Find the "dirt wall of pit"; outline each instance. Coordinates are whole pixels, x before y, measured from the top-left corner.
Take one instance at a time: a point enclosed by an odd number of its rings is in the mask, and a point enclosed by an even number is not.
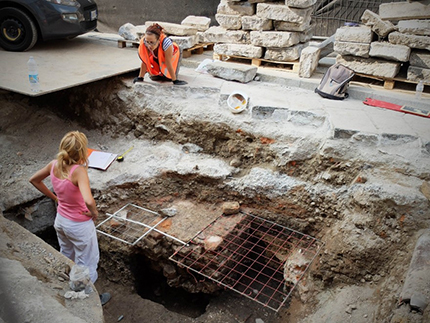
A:
[[[119,27],[128,22],[137,25],[143,25],[147,21],[162,21],[174,23],[181,23],[182,20],[189,15],[204,16],[211,18],[212,24],[216,24],[215,15],[220,0],[203,0],[199,1],[179,0],[152,1],[148,0],[139,1],[135,0],[128,1],[120,0],[98,0],[97,3],[99,11],[99,28],[102,32],[103,29],[118,30]]]

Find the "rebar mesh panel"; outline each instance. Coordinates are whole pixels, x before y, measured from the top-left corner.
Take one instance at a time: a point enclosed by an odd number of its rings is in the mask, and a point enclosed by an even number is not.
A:
[[[214,233],[213,227],[220,226],[216,223],[222,221],[226,216],[219,217],[210,225],[204,229],[187,244],[175,252],[170,258],[180,266],[187,268],[193,271],[276,311],[283,305],[307,270],[318,253],[324,243],[312,237],[279,225],[275,223],[247,213],[243,213],[234,228],[228,232],[215,250],[205,249],[202,237],[206,239]],[[287,272],[292,264],[293,272]]]
[[[167,218],[161,218],[159,214],[150,210],[141,207],[133,204],[127,204],[113,214],[109,214],[100,216],[101,222],[96,227],[97,231],[112,238],[128,244],[134,245],[152,231]]]
[[[314,36],[324,36],[328,37],[334,34],[339,27],[343,26],[345,22],[350,22],[361,23],[361,16],[367,8],[377,14],[379,13],[379,6],[381,3],[398,2],[405,1],[403,0],[324,0],[318,0],[314,7],[312,15],[312,23],[314,26]]]

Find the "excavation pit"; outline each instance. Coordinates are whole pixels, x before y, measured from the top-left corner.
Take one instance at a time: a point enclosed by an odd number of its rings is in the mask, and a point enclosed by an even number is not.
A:
[[[96,228],[99,233],[123,243],[134,246],[140,242],[152,246],[152,253],[160,245],[159,240],[163,239],[166,244],[172,243],[171,249],[176,251],[168,258],[180,268],[191,270],[199,276],[209,279],[219,286],[230,289],[277,312],[283,306],[322,248],[323,243],[312,237],[290,229],[251,214],[243,212],[231,215],[221,215],[200,231],[189,241],[185,242],[169,234],[170,228],[178,223],[186,209],[179,210],[177,217],[171,219],[167,217],[163,218],[157,212],[129,203],[112,214],[100,218],[99,223]],[[168,263],[163,270],[168,278],[172,274],[175,280],[177,269],[173,268],[171,273],[166,273],[165,268],[172,268]],[[173,246],[173,242],[180,248]]]
[[[284,304],[319,252],[323,244],[314,238],[253,215],[241,213],[237,215],[221,216],[199,233],[187,244],[173,254],[170,259],[177,263],[179,267],[186,267],[201,275],[210,279],[217,283],[276,311]],[[216,236],[215,243],[208,245],[207,241]],[[292,259],[299,257],[299,262]],[[226,230],[230,224],[230,228]]]
[[[122,163],[113,163],[106,172],[89,169],[90,183],[101,215],[112,214],[129,202],[143,208],[156,211],[174,206],[179,212],[160,233],[154,230],[135,243],[141,236],[132,234],[127,243],[99,234],[101,258],[96,286],[99,291],[113,293],[113,299],[103,308],[106,322],[116,322],[121,314],[132,322],[141,322],[139,318],[162,313],[164,322],[207,321],[216,314],[219,322],[255,320],[260,317],[266,322],[299,322],[303,319],[333,318],[335,322],[360,321],[366,315],[379,322],[392,315],[418,233],[429,224],[429,202],[422,188],[429,178],[427,141],[424,137],[363,129],[340,127],[336,116],[346,110],[354,119],[362,104],[351,99],[328,109],[331,102],[314,97],[314,92],[280,86],[251,83],[250,110],[234,116],[225,106],[219,88],[195,85],[181,88],[148,83],[133,85],[131,76],[98,83],[31,100],[14,95],[2,94],[1,124],[2,156],[7,163],[2,165],[3,213],[7,218],[18,222],[33,232],[37,232],[37,224],[52,226],[56,207],[27,184],[31,174],[54,158],[60,140],[65,131],[79,129],[86,133],[92,147],[120,154],[131,146],[135,147]],[[257,276],[282,277],[261,266],[261,253],[269,244],[256,237],[250,239],[252,254],[248,261],[251,265],[237,265],[249,274],[238,294],[209,277],[213,274],[198,269],[198,274],[188,262],[181,268],[178,258],[168,259],[194,239],[202,249],[200,231],[219,219],[224,201],[236,201],[244,212],[326,243],[284,305],[276,312],[250,298],[259,293],[251,281]],[[163,295],[174,293],[165,286],[188,293],[192,299],[178,305],[177,299],[187,299],[184,293],[169,301],[161,299]],[[304,248],[292,248],[293,268],[300,269],[303,252],[294,252]],[[186,309],[196,298],[205,300],[194,308]],[[179,306],[187,316],[173,316]],[[158,308],[147,299],[166,303]],[[275,299],[278,303],[270,306],[277,309],[284,296]],[[166,237],[163,230],[182,242]],[[217,256],[217,248],[205,254]],[[233,275],[239,286],[244,280]],[[230,240],[232,244],[243,235],[239,235]],[[227,86],[222,93],[232,93]],[[414,125],[419,128],[419,120],[414,119]],[[345,136],[335,136],[340,130]]]

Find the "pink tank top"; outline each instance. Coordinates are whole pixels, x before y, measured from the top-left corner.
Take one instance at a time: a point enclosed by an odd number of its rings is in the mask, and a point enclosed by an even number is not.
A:
[[[58,161],[55,161],[52,166],[50,174],[51,182],[58,199],[58,205],[57,212],[62,216],[71,220],[78,222],[82,222],[87,221],[93,219],[81,213],[84,212],[88,212],[88,208],[87,208],[81,193],[78,186],[74,185],[71,180],[71,177],[75,169],[81,165],[73,165],[70,169],[69,176],[65,179],[61,179],[57,178],[54,174],[54,168]]]

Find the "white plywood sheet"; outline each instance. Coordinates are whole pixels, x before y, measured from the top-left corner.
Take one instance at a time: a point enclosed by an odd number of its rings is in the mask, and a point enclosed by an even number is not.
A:
[[[61,40],[38,43],[34,48],[27,52],[7,52],[0,48],[0,88],[11,91],[31,96],[37,96],[65,89],[140,69],[140,60],[137,54],[137,48],[130,47],[118,48],[117,41],[122,38],[118,35],[93,32],[69,40]],[[34,57],[38,66],[41,92],[35,93],[30,90],[27,62],[30,56]]]

